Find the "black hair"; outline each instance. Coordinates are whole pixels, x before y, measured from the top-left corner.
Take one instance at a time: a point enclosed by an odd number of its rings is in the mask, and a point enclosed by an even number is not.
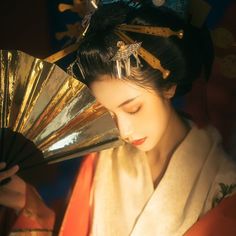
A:
[[[205,27],[198,29],[180,19],[175,13],[170,10],[163,7],[159,8],[149,5],[142,6],[138,8],[131,7],[123,2],[118,2],[102,6],[95,12],[91,19],[89,28],[79,48],[77,56],[85,78],[84,82],[89,86],[102,75],[108,74],[115,77],[117,74],[115,62],[111,60],[117,51],[117,43],[120,39],[114,32],[114,28],[118,25],[124,23],[130,24],[147,25],[170,28],[175,31],[184,30],[184,36],[180,40],[177,36],[165,37],[148,35],[137,33],[125,33],[138,42],[142,42],[142,47],[151,53],[161,61],[162,66],[170,71],[169,76],[163,80],[162,73],[158,70],[154,69],[141,59],[142,65],[142,69],[132,69],[131,76],[125,79],[131,80],[139,85],[146,87],[147,86],[154,88],[158,91],[168,88],[173,85],[177,85],[176,95],[182,95],[191,90],[192,82],[198,78],[203,71],[207,80],[210,74],[213,57],[213,48],[210,35],[208,31]]]

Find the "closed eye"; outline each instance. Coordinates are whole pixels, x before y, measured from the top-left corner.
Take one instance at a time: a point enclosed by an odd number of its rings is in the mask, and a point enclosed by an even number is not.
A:
[[[133,111],[126,112],[129,113],[127,114],[134,115],[136,114],[140,111],[141,107],[141,106],[140,106]]]

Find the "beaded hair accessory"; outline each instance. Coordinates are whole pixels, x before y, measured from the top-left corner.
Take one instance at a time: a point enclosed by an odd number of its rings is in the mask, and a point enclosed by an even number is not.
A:
[[[125,69],[126,75],[130,75],[131,71],[130,70],[130,57],[133,56],[136,60],[136,67],[138,67],[142,64],[141,63],[138,57],[138,49],[140,48],[141,44],[142,43],[138,43],[126,44],[122,41],[118,41],[117,44],[118,50],[114,57],[113,56],[112,61],[116,61],[117,70],[118,76],[120,79],[122,76],[122,68],[124,68]]]
[[[165,79],[170,75],[170,71],[162,67],[160,60],[153,55],[142,47],[141,48],[141,43],[137,43],[131,38],[122,31],[134,32],[138,33],[164,37],[176,36],[181,39],[183,36],[183,30],[175,31],[171,30],[170,28],[162,27],[149,26],[133,25],[122,24],[122,25],[117,26],[114,32],[123,42],[123,46],[119,48],[115,55],[112,59],[116,61],[117,70],[119,78],[121,77],[121,71],[124,66],[127,76],[131,75],[130,74],[130,59],[126,57],[129,56],[134,55],[137,62],[137,68],[141,65],[138,55],[149,64],[152,68],[160,70],[162,74],[163,79]],[[138,47],[134,45],[139,45]]]
[[[114,32],[121,40],[117,42],[118,49],[115,55],[113,56],[112,61],[115,61],[116,63],[118,77],[121,78],[122,76],[122,68],[125,70],[126,76],[129,76],[131,72],[130,57],[133,56],[136,61],[136,67],[138,68],[142,66],[138,56],[142,57],[142,59],[146,61],[152,68],[159,70],[162,74],[163,79],[165,79],[170,75],[170,71],[164,68],[161,64],[160,60],[148,51],[141,47],[141,42],[136,42],[125,33],[125,31],[138,33],[164,37],[176,36],[181,39],[183,36],[183,30],[174,31],[169,28],[165,27],[147,26],[139,25],[135,25],[121,24],[115,28]],[[84,80],[86,78],[81,65],[79,59],[77,59],[67,68],[67,72],[74,76],[74,65],[76,65],[79,70]]]

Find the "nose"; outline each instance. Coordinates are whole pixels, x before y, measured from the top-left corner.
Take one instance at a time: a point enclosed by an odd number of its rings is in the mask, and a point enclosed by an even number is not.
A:
[[[121,116],[116,118],[116,123],[120,133],[121,138],[126,141],[128,141],[130,139],[133,132],[133,127],[132,123],[128,118],[122,117]]]

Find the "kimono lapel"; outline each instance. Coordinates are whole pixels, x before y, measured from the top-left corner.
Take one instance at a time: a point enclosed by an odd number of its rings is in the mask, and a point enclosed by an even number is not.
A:
[[[94,206],[92,228],[91,235],[102,236],[128,236],[138,216],[144,207],[154,190],[153,187],[152,179],[146,159],[145,154],[132,147],[129,145],[124,145],[124,146],[114,149],[105,150],[100,153],[95,175],[94,180]]]
[[[184,234],[188,228],[196,222],[202,211],[207,195],[221,163],[221,158],[216,159],[215,148],[210,137],[206,131],[193,127],[189,134],[175,152],[171,159],[166,172],[151,198],[142,212],[131,233],[132,236],[150,235],[171,236],[180,236]]]
[[[217,150],[211,136],[204,130],[193,127],[185,139],[174,153],[163,177],[156,189],[154,190],[149,166],[147,161],[146,154],[128,145],[113,149],[106,150],[100,153],[94,180],[94,208],[91,235],[102,236],[141,236],[145,235],[150,236],[182,236],[197,220],[201,214],[203,208],[212,183],[215,177],[221,163],[221,157],[217,157]]]

